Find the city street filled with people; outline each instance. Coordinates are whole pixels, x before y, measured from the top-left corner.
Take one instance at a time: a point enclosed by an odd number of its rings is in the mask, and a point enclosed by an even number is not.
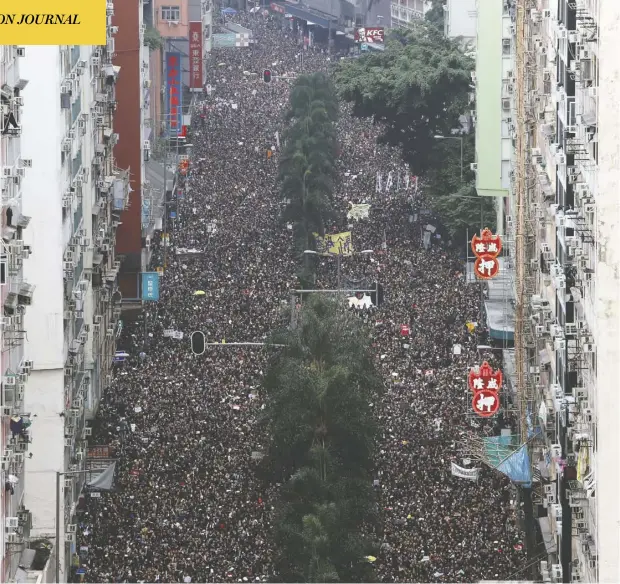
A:
[[[254,469],[267,440],[257,422],[263,403],[261,379],[276,348],[229,345],[236,342],[264,342],[274,330],[284,327],[291,293],[298,285],[299,258],[294,253],[291,226],[281,219],[282,206],[277,177],[290,81],[281,78],[265,85],[261,71],[266,68],[285,76],[329,70],[339,55],[322,47],[305,48],[284,18],[259,13],[238,15],[234,20],[253,30],[255,42],[248,48],[213,49],[205,82],[213,88],[198,101],[192,119],[192,151],[189,170],[176,205],[177,217],[168,221],[167,236],[153,242],[152,268],[164,267],[160,301],[146,304],[143,319],[125,326],[119,346],[131,356],[120,366],[101,404],[91,443],[110,445],[119,461],[114,491],[88,498],[80,516],[78,551],[86,582],[276,582],[270,533],[274,492],[264,488]],[[315,288],[382,284],[385,302],[360,313],[372,335],[377,365],[386,387],[380,403],[373,404],[381,427],[374,480],[381,518],[373,533],[381,546],[372,561],[381,582],[466,582],[519,579],[526,558],[515,509],[515,496],[506,478],[475,461],[463,462],[462,442],[467,433],[484,431],[472,419],[466,372],[478,359],[476,347],[486,342],[479,284],[468,284],[458,253],[437,236],[424,249],[419,211],[425,206],[423,183],[410,176],[397,150],[376,143],[380,128],[356,117],[342,104],[338,130],[340,179],[335,197],[338,215],[328,232],[352,232],[353,256],[344,258],[312,257],[317,267]],[[200,357],[192,354],[188,337],[199,329],[211,344]],[[481,469],[477,482],[451,475],[451,463]],[[346,217],[352,207],[370,204],[367,217]]]

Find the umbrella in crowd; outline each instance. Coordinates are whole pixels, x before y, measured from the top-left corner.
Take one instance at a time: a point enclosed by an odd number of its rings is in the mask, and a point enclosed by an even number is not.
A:
[[[284,118],[290,85],[282,81],[268,85],[243,71],[258,72],[275,61],[280,71],[300,72],[303,41],[291,32],[288,21],[240,13],[232,19],[253,30],[255,43],[244,49],[214,49],[206,68],[211,90],[192,121],[193,161],[184,180],[185,198],[178,201],[176,227],[167,246],[167,262],[159,302],[149,304],[138,322],[124,326],[118,343],[127,355],[102,400],[91,443],[110,445],[118,462],[114,490],[87,499],[79,510],[77,553],[65,577],[93,582],[275,582],[271,533],[274,493],[257,480],[254,470],[268,441],[257,421],[262,406],[261,379],[268,365],[268,352],[258,347],[212,346],[199,358],[192,354],[186,341],[194,330],[204,331],[208,342],[260,342],[285,323],[282,308],[297,284],[291,230],[280,220],[282,205],[277,192],[278,161],[281,154],[273,136],[287,127]],[[376,141],[380,129],[369,120],[354,118],[343,104],[338,125],[340,182],[334,195],[339,216],[329,228],[332,233],[352,232],[352,249],[375,251],[342,258],[340,275],[332,258],[317,257],[316,288],[335,288],[339,281],[382,282],[386,295],[382,305],[351,303],[372,334],[378,368],[388,389],[374,406],[381,428],[374,481],[380,518],[379,550],[359,561],[371,562],[381,582],[468,582],[509,579],[522,568],[525,558],[514,510],[514,492],[505,478],[484,468],[471,480],[451,475],[451,462],[463,466],[457,443],[473,425],[466,413],[472,405],[466,382],[468,367],[477,360],[476,346],[486,340],[478,287],[467,283],[457,256],[440,239],[421,247],[422,226],[411,218],[409,195],[394,182],[391,192],[376,192],[376,174],[396,176],[405,169],[399,152]],[[304,52],[303,71],[327,71],[334,57],[312,48]],[[153,239],[152,270],[163,265],[162,235]],[[480,424],[479,431],[494,431],[513,422],[508,417]],[[201,251],[180,257],[179,249]],[[357,208],[352,226],[346,213]]]

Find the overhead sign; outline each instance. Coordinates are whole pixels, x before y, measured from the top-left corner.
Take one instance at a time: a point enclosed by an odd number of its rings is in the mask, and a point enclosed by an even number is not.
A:
[[[482,390],[480,391],[476,391],[472,400],[472,408],[477,415],[481,417],[491,417],[496,414],[499,409],[500,404],[499,400],[499,396],[495,391]]]
[[[354,37],[355,41],[360,43],[375,44],[384,44],[384,27],[362,27],[356,29]]]
[[[147,272],[142,274],[142,301],[158,301],[160,296],[159,291],[159,279],[160,275],[156,272]]]
[[[474,263],[474,270],[475,274],[478,279],[487,280],[492,279],[498,275],[500,267],[498,257],[502,249],[501,237],[492,233],[487,227],[481,231],[480,236],[476,235],[472,238],[471,247],[476,259]]]
[[[192,91],[198,91],[202,90],[203,81],[202,80],[202,22],[199,21],[189,22],[189,42],[190,64],[190,71],[189,86]]]
[[[501,389],[503,381],[503,375],[501,370],[495,370],[495,372],[486,360],[480,367],[471,369],[468,378],[468,384],[470,389],[475,392],[482,390],[497,392]]]
[[[166,102],[168,105],[168,131],[171,136],[177,136],[181,135],[183,131],[182,100],[181,52],[170,52],[166,54]]]

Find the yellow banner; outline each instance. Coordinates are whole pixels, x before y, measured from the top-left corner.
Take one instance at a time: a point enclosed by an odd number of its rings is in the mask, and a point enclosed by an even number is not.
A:
[[[107,28],[107,0],[0,0],[0,45],[105,45]]]
[[[353,247],[351,239],[351,232],[341,232],[343,233],[331,234],[327,234],[321,237],[318,233],[314,233],[316,245],[317,253],[327,256],[338,255],[349,256],[353,254]]]

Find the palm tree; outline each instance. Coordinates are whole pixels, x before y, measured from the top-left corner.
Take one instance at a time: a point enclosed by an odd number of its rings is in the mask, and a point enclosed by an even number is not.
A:
[[[331,199],[334,185],[337,175],[335,160],[337,145],[335,125],[338,115],[338,103],[334,87],[323,73],[300,77],[296,82],[290,95],[288,118],[295,121],[284,137],[286,145],[280,163],[279,173],[280,177],[282,198],[288,201],[284,214],[285,220],[293,222],[295,240],[298,251],[314,247],[313,233],[324,234],[324,226],[332,211]]]
[[[273,473],[272,480],[282,484],[276,518],[276,542],[279,552],[278,568],[286,581],[327,582],[365,578],[368,568],[362,559],[370,544],[360,535],[363,525],[372,521],[374,516],[374,495],[371,484],[372,460],[375,443],[376,427],[371,406],[381,388],[369,351],[369,339],[359,319],[344,310],[341,301],[311,295],[302,308],[296,328],[277,335],[277,343],[286,346],[268,370],[263,386],[266,393],[266,405],[263,422],[269,430],[271,438],[266,459]]]

